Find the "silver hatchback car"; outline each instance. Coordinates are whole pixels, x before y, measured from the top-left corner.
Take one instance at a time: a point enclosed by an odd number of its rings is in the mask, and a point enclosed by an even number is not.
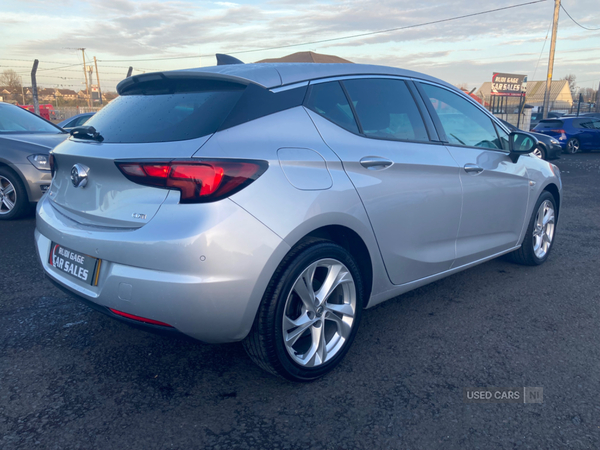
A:
[[[313,380],[332,370],[346,354],[356,334],[363,310],[420,286],[507,253],[519,264],[539,265],[549,258],[561,203],[562,184],[557,167],[529,154],[537,143],[535,136],[510,131],[479,105],[447,83],[419,73],[387,67],[351,64],[240,64],[131,76],[118,85],[120,96],[51,153],[53,180],[48,193],[38,205],[35,237],[39,258],[48,277],[64,290],[114,318],[156,330],[178,332],[209,343],[243,341],[248,354],[263,369],[295,381]]]

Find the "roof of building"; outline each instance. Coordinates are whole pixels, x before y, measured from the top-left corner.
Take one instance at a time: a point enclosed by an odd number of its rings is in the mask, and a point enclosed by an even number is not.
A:
[[[437,82],[456,90],[453,86],[443,81],[421,73],[397,68],[384,66],[347,63],[340,64],[336,63],[257,63],[253,64],[237,64],[216,66],[165,72],[140,74],[125,79],[118,84],[117,90],[120,94],[126,88],[145,80],[154,80],[163,77],[169,78],[192,77],[226,80],[245,84],[254,83],[269,89],[311,80],[340,76],[369,75],[385,75],[409,77]]]
[[[352,63],[351,61],[332,55],[321,54],[309,51],[308,51],[294,53],[280,58],[265,59],[257,62],[258,63]]]

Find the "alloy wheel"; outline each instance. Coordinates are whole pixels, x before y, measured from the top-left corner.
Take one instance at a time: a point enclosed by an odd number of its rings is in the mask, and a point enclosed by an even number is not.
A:
[[[577,153],[578,152],[580,148],[580,144],[578,140],[576,139],[572,139],[567,142],[567,149],[568,153],[573,154]]]
[[[542,150],[538,147],[536,147],[532,153],[535,156],[541,159],[544,159],[544,156]]]
[[[17,196],[16,191],[14,186],[9,179],[3,176],[0,176],[0,214],[4,215],[10,213],[14,208],[17,200]]]
[[[309,265],[297,279],[286,300],[283,317],[283,337],[285,348],[294,362],[304,367],[317,367],[329,361],[339,353],[350,335],[355,321],[356,309],[356,288],[354,280],[348,268],[336,259],[322,259]]]
[[[537,258],[542,259],[548,252],[552,243],[555,229],[555,213],[553,205],[549,200],[546,200],[540,204],[536,216],[533,231],[533,249]]]

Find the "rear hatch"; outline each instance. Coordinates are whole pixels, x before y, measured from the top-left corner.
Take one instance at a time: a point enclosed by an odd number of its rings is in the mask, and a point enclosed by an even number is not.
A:
[[[94,128],[96,134],[90,129],[71,137],[53,151],[54,175],[49,197],[54,207],[64,215],[77,222],[87,225],[116,228],[138,228],[149,222],[169,195],[168,189],[138,184],[125,177],[115,163],[121,161],[169,161],[190,158],[222,124],[238,101],[246,86],[232,81],[182,78],[170,79],[161,74],[150,74],[133,83],[129,80],[120,91],[120,96],[92,117],[85,126]],[[78,185],[74,171],[86,177],[86,182]]]
[[[546,119],[541,121],[534,127],[532,131],[533,131],[554,137],[561,136],[565,134],[564,128],[564,124],[562,120],[552,119]]]

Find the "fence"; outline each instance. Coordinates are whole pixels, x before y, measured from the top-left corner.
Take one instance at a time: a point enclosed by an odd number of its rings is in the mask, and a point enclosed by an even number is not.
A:
[[[59,122],[81,113],[95,112],[99,111],[102,107],[59,107],[55,109],[55,116],[53,119],[54,122]]]

